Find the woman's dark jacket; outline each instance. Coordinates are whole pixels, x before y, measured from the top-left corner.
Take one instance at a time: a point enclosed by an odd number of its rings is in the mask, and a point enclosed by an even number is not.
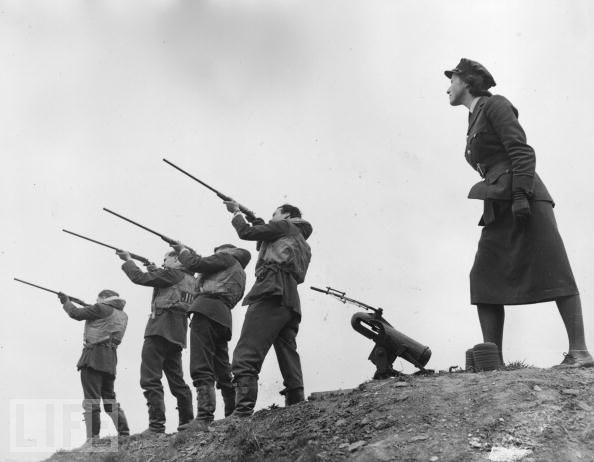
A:
[[[545,186],[535,171],[535,152],[526,142],[526,135],[518,121],[518,110],[504,97],[499,95],[481,96],[469,118],[465,156],[467,161],[484,179],[472,187],[467,197],[474,199],[512,200],[512,192],[522,191],[532,200],[553,201]]]

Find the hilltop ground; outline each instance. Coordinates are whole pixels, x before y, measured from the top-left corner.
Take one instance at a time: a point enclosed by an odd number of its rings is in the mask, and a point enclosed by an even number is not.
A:
[[[189,431],[144,439],[137,434],[120,442],[118,452],[59,452],[47,460],[52,462],[75,461],[109,462],[124,461],[153,462],[226,461],[296,461],[301,462],[350,460],[359,462],[384,461],[524,461],[578,462],[594,460],[594,369],[569,371],[549,369],[523,368],[517,370],[474,373],[455,372],[424,376],[408,376],[364,383],[356,389],[311,394],[307,402],[288,408],[275,407],[257,412],[253,417],[237,422],[217,421],[208,432]]]

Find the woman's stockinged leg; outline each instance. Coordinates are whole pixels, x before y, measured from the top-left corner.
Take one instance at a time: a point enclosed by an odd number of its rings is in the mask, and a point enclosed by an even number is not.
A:
[[[505,310],[503,305],[497,304],[477,304],[477,310],[482,332],[484,342],[488,342],[496,344],[499,352],[500,360],[502,365],[504,364],[502,350],[503,333],[505,317]]]
[[[581,301],[579,295],[556,299],[556,303],[566,329],[569,343],[569,350],[563,361],[558,367],[568,367],[572,368],[583,367],[594,367],[594,360],[588,351],[585,340]]]
[[[587,350],[585,339],[583,320],[581,302],[579,294],[574,296],[564,297],[556,300],[557,307],[561,316],[567,332],[569,343],[569,352],[576,351]]]

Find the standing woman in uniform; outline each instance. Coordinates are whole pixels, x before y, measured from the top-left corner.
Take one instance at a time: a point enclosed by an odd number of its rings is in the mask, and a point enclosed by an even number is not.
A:
[[[569,368],[594,367],[594,360],[586,347],[580,298],[563,243],[558,231],[553,211],[554,202],[535,170],[535,151],[526,143],[526,136],[518,121],[518,111],[505,97],[492,94],[487,90],[495,85],[495,81],[486,68],[476,61],[462,59],[454,69],[444,72],[451,82],[447,92],[451,106],[465,105],[470,111],[465,158],[484,180],[472,186],[468,198],[484,200],[484,211],[479,225],[483,227],[470,277],[471,303],[476,305],[484,341],[495,343],[498,347],[501,363],[503,367],[502,344],[505,313],[503,305],[519,305],[555,301],[565,326],[569,341],[569,350],[559,367]]]

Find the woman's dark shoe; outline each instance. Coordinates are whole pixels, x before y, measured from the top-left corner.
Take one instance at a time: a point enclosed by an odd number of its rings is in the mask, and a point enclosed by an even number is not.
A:
[[[576,351],[571,351],[566,354],[562,362],[558,365],[554,366],[554,368],[561,369],[566,369],[583,368],[594,367],[594,359],[590,353],[586,350],[574,350]]]

